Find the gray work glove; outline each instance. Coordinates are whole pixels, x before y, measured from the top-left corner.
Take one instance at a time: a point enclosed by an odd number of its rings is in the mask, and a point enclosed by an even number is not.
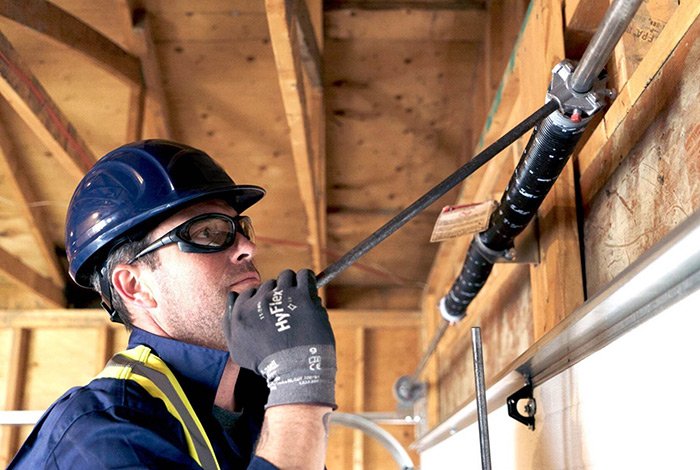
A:
[[[276,280],[267,281],[257,288],[250,289],[240,294],[230,292],[224,322],[224,331],[233,361],[243,367],[255,371],[266,379],[270,392],[267,406],[290,404],[310,404],[325,405],[337,408],[335,401],[335,387],[336,365],[335,340],[326,310],[318,297],[315,276],[310,270],[302,270],[295,274],[292,270],[284,270]]]

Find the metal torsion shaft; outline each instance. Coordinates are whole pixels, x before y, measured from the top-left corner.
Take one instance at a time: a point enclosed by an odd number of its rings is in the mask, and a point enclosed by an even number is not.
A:
[[[585,123],[574,123],[561,113],[553,113],[536,126],[517,167],[503,195],[496,211],[492,214],[488,229],[477,235],[470,245],[462,271],[444,300],[444,313],[457,320],[463,316],[468,306],[484,285],[496,260],[490,253],[502,252],[512,247],[515,237],[521,233],[536,214],[539,207],[562,171],[581,136],[585,128]]]
[[[544,105],[504,135],[410,205],[385,224],[370,235],[339,259],[317,275],[317,284],[320,288],[329,282],[361,257],[442,196],[489,161],[528,131],[538,122],[556,110],[558,106],[555,102],[551,101]]]

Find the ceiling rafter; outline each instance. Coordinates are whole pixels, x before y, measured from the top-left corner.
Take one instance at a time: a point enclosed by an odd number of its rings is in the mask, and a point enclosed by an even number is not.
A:
[[[314,29],[308,9],[305,1],[302,0],[298,2],[298,13],[296,16],[296,24],[300,33],[300,39],[299,43],[301,59],[310,82],[314,88],[322,88],[321,65],[321,56],[320,49],[316,40]]]
[[[10,190],[13,200],[24,218],[28,223],[32,234],[37,243],[37,248],[47,263],[48,275],[55,286],[59,289],[63,287],[64,282],[62,273],[63,269],[55,253],[46,222],[47,218],[40,207],[32,206],[32,203],[38,200],[34,189],[17,157],[16,145],[6,131],[4,124],[0,122],[0,172],[6,176],[2,183]]]
[[[11,106],[32,130],[65,169],[78,178],[82,177],[95,162],[95,157],[80,137],[75,129],[22,60],[7,38],[0,32],[0,92],[7,100]]]
[[[31,293],[45,301],[51,306],[60,307],[66,304],[63,290],[55,285],[49,278],[45,277],[38,273],[32,268],[25,264],[22,260],[0,247],[0,274],[4,275],[9,279],[24,288],[28,289]]]
[[[309,31],[310,22],[304,1],[266,0],[265,5],[280,87],[290,132],[291,145],[301,197],[308,220],[309,242],[311,247],[313,267],[316,271],[320,271],[324,264],[325,233],[321,217],[325,211],[325,185],[321,178],[322,172],[319,165],[323,160],[321,143],[324,138],[317,129],[312,129],[313,123],[322,120],[324,116],[315,116],[323,107],[309,104],[309,100],[306,95],[301,49],[305,50],[306,55],[314,51],[318,52],[318,47],[307,47],[311,42],[315,42],[313,31]],[[320,57],[310,57],[304,63],[320,64]],[[309,81],[313,80],[310,76],[321,75],[319,71],[309,74]],[[315,103],[322,102],[318,97],[321,92],[317,90]],[[302,42],[308,45],[302,48]]]
[[[142,82],[141,64],[138,58],[130,54],[102,34],[80,20],[45,0],[24,0],[20,2],[9,0],[0,0],[0,14],[10,19],[56,40],[94,60],[97,65],[103,68],[126,83],[135,86],[141,86]]]
[[[172,138],[172,131],[170,113],[167,103],[163,85],[161,68],[157,58],[152,29],[152,16],[147,10],[133,7],[130,11],[134,52],[140,59],[145,83],[145,109],[151,119],[152,128],[147,132],[149,136],[167,139]]]

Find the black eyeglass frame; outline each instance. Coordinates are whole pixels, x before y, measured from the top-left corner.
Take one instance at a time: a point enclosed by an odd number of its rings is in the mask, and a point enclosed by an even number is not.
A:
[[[253,236],[252,223],[249,217],[240,215],[232,216],[220,213],[206,213],[194,217],[177,226],[150,244],[129,260],[126,264],[131,264],[140,258],[161,248],[173,244],[177,244],[180,251],[187,253],[211,253],[223,251],[231,246],[235,243],[237,232],[252,242]],[[187,234],[191,225],[202,220],[216,218],[226,221],[230,224],[230,232],[222,244],[213,246],[197,244],[187,238]],[[243,227],[248,227],[251,229],[247,230]]]

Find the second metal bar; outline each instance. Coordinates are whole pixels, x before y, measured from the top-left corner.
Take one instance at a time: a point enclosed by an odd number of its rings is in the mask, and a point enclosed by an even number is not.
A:
[[[483,358],[483,352],[480,327],[472,327],[471,329],[476,395],[478,424],[480,443],[482,470],[491,470],[491,461],[488,422],[488,415],[486,394],[485,387],[485,376]]]

